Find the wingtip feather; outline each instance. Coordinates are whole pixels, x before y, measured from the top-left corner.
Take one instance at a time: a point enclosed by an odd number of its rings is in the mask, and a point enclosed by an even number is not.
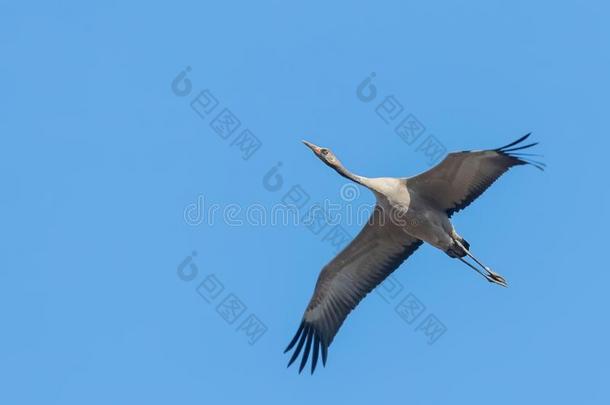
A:
[[[301,334],[298,345],[297,345],[289,362],[287,367],[291,367],[290,366],[297,358],[301,351],[306,338],[308,333],[309,327],[306,327]]]
[[[284,353],[288,352],[295,344],[300,336],[305,325],[303,321],[302,321],[296,333],[293,338],[288,345],[284,351]]]
[[[312,362],[311,367],[311,374],[313,375],[314,372],[317,364],[319,353],[320,341],[318,333],[316,332],[315,334],[313,346]]]
[[[525,135],[514,141],[500,148],[498,148],[494,151],[509,157],[515,159],[516,164],[531,165],[540,170],[543,171],[546,166],[546,164],[542,162],[530,159],[523,157],[528,155],[521,152],[517,152],[519,151],[533,147],[539,144],[539,142],[535,142],[524,145],[518,145],[520,144],[531,135],[531,131]],[[529,155],[534,156],[533,154],[529,154]]]
[[[305,348],[303,354],[299,369],[299,374],[301,373],[305,366],[308,360],[312,344],[313,332],[312,328],[309,328],[307,335],[307,340],[305,344]]]
[[[522,142],[526,139],[531,135],[531,132],[528,133],[516,140],[508,144],[496,149],[496,151],[503,151],[509,148]]]

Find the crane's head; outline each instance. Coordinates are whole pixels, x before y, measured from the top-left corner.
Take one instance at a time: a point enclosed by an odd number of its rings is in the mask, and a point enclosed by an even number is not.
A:
[[[304,140],[302,142],[313,151],[315,155],[327,165],[333,168],[337,168],[341,163],[336,157],[330,149],[318,146]]]

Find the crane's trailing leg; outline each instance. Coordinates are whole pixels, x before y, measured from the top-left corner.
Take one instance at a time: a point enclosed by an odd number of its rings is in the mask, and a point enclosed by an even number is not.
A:
[[[484,277],[488,280],[488,281],[493,282],[487,274],[483,272],[478,268],[466,260],[462,257],[457,257],[458,259],[471,268]]]
[[[498,284],[504,287],[508,287],[506,280],[500,275],[494,272],[487,266],[486,266],[470,253],[469,249],[469,245],[466,241],[467,248],[463,242],[466,242],[461,238],[454,238],[455,243],[462,249],[465,254],[476,262],[480,266],[484,269],[484,273],[482,272],[470,263],[463,259],[463,256],[458,256],[459,259],[470,267],[477,271],[478,273],[482,275],[490,282]]]

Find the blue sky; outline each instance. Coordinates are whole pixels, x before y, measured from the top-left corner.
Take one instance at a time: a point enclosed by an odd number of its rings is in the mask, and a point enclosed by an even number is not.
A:
[[[609,192],[607,188],[609,61],[608,5],[603,2],[476,1],[472,2],[175,2],[170,5],[112,2],[100,5],[68,2],[3,2],[0,8],[1,83],[0,158],[0,320],[0,402],[9,404],[157,404],[332,403],[490,403],[608,403],[609,356],[607,242]],[[549,168],[544,174],[528,166],[514,169],[453,221],[476,254],[509,280],[508,290],[489,284],[457,261],[426,245],[394,273],[395,294],[372,293],[347,320],[331,347],[327,366],[312,376],[284,368],[288,359],[282,352],[295,331],[321,267],[336,253],[332,242],[302,225],[231,224],[219,217],[209,225],[193,207],[199,199],[226,210],[257,205],[269,210],[296,186],[309,197],[303,211],[326,199],[345,208],[344,180],[318,161],[299,141],[304,138],[332,149],[349,169],[366,176],[409,176],[431,167],[420,143],[432,138],[447,151],[497,147],[531,131]],[[397,120],[412,114],[425,130],[409,144],[395,132],[396,121],[386,123],[376,107],[390,96],[404,108]],[[398,302],[415,296],[426,308],[410,325],[395,312]],[[417,325],[430,314],[447,329],[433,344]],[[374,71],[375,98],[367,103],[357,96],[358,85]],[[237,129],[214,125],[213,119],[226,108],[240,124]],[[362,189],[351,204],[372,204],[374,196]],[[239,317],[227,315],[222,304],[230,301],[239,303]],[[353,236],[361,226],[344,221],[341,229]],[[249,335],[250,321],[264,330]],[[188,67],[187,83],[175,78]]]

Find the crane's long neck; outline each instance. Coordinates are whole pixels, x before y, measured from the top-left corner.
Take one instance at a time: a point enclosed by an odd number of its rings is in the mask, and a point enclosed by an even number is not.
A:
[[[348,170],[338,161],[335,165],[331,166],[334,170],[342,176],[352,181],[362,185],[372,190],[375,190],[374,186],[369,178],[357,175],[353,173]]]

